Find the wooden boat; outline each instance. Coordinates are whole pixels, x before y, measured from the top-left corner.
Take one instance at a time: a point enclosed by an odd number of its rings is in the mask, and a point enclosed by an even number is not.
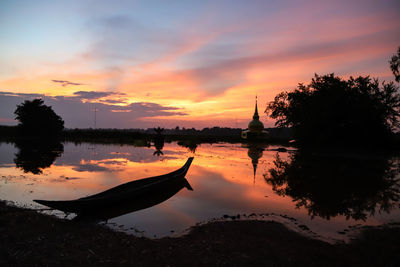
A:
[[[113,205],[104,206],[99,209],[95,209],[88,211],[84,213],[79,213],[74,219],[74,221],[88,221],[86,222],[95,221],[105,221],[112,218],[117,217],[140,210],[148,208],[154,206],[163,202],[167,200],[173,196],[185,187],[192,190],[187,180],[184,178],[178,180],[174,182],[170,182],[166,183],[164,187],[159,189],[154,190],[150,193],[145,195],[136,196],[125,199]]]
[[[60,210],[66,212],[76,213],[82,217],[87,216],[102,217],[105,219],[114,217],[137,210],[153,206],[166,200],[175,194],[184,187],[193,190],[188,182],[185,178],[185,176],[194,158],[190,157],[184,165],[179,169],[170,173],[162,175],[133,181],[120,185],[97,194],[73,200],[33,200],[36,202],[54,209]]]

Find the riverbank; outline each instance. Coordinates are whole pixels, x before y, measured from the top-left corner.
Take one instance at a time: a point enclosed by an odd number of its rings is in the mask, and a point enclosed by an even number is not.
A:
[[[246,221],[216,222],[194,227],[186,236],[175,238],[150,239],[132,236],[110,230],[101,226],[63,220],[51,216],[40,214],[34,211],[10,206],[0,201],[0,235],[1,241],[0,266],[54,266],[123,265],[148,266],[300,266],[396,266],[400,260],[400,227],[388,227],[381,229],[366,229],[358,239],[349,244],[340,244],[332,245],[321,241],[308,238],[289,230],[279,223],[264,221]]]

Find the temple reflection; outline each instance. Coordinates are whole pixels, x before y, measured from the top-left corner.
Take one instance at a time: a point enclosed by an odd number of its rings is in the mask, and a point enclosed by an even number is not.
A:
[[[248,150],[247,154],[251,160],[253,168],[253,183],[255,183],[255,179],[257,168],[259,161],[260,157],[261,159],[263,155],[263,151],[269,146],[267,144],[259,143],[246,143],[241,145],[243,146],[241,147],[248,148]]]

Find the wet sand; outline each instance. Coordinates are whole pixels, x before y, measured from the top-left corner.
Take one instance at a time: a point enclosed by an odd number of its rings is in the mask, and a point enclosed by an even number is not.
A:
[[[289,230],[279,223],[264,221],[243,221],[215,222],[195,227],[185,236],[174,238],[150,239],[133,236],[111,230],[102,226],[59,219],[55,217],[41,214],[31,210],[9,206],[0,201],[0,266],[91,266],[108,265],[153,266],[396,266],[400,261],[400,227],[395,225],[378,229],[366,228],[360,236],[349,244],[329,244],[322,241],[311,239]]]

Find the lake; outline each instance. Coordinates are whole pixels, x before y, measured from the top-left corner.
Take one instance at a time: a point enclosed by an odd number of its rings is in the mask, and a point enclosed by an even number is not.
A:
[[[188,158],[193,156],[194,160],[186,177],[194,191],[184,188],[167,200],[155,206],[109,219],[101,223],[113,229],[141,236],[152,237],[176,236],[184,233],[192,226],[214,220],[250,219],[271,220],[281,222],[291,229],[309,236],[331,242],[349,240],[361,227],[400,222],[400,192],[399,157],[392,155],[299,152],[290,147],[283,148],[259,144],[234,144],[224,143],[195,145],[188,142],[159,143],[154,145],[143,141],[138,141],[132,145],[81,143],[77,144],[69,142],[48,145],[27,143],[0,143],[0,199],[11,201],[16,205],[36,209],[46,208],[36,203],[32,199],[67,200],[88,196],[129,181],[162,174],[175,170],[182,166]],[[59,211],[40,211],[73,220],[74,214],[65,214]]]

